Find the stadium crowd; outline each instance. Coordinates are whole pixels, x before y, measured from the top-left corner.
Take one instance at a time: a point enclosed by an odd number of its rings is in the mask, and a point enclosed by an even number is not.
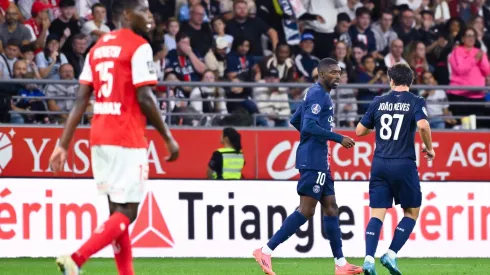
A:
[[[340,83],[388,84],[386,69],[397,62],[408,63],[416,73],[415,84],[484,86],[490,83],[490,67],[487,54],[490,47],[490,1],[478,0],[148,0],[153,21],[148,39],[153,47],[155,67],[160,80],[188,82],[193,81],[213,82],[218,81],[247,82],[314,82],[317,76],[315,68],[321,58],[330,57],[338,60],[343,71]],[[111,20],[111,8],[113,0],[0,0],[0,79],[53,79],[74,80],[80,75],[86,54],[97,40],[115,27]],[[304,89],[187,87],[183,84],[176,87],[155,87],[155,96],[159,98],[162,112],[172,125],[288,126],[288,118],[299,103],[286,100],[301,100],[305,93]],[[30,96],[41,96],[75,97],[77,85],[40,85],[0,84],[0,123],[63,123],[74,100],[48,99],[29,99]],[[452,127],[460,122],[447,116],[485,115],[490,113],[490,95],[486,90],[480,92],[434,90],[411,91],[426,98],[432,128]],[[356,103],[356,99],[367,102],[388,91],[380,89],[338,89],[331,97],[342,100],[337,106],[337,126],[353,126],[367,109],[368,103]],[[481,102],[489,101],[488,105],[451,105],[451,101]],[[46,110],[61,112],[55,115],[32,114],[28,112]],[[488,127],[488,122],[482,120],[478,127]],[[12,95],[19,95],[24,98],[12,100]],[[10,110],[27,112],[10,114]],[[224,102],[225,98],[234,102]]]

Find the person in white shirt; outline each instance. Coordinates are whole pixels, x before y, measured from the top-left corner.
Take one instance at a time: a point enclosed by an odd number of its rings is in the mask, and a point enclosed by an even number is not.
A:
[[[97,3],[92,6],[92,14],[94,19],[85,23],[82,28],[81,32],[89,37],[89,45],[93,44],[97,41],[99,37],[103,36],[105,34],[110,32],[110,28],[104,23],[107,13],[106,8],[103,4]]]
[[[15,62],[17,61],[20,56],[20,41],[14,40],[9,40],[6,46],[5,53],[0,54],[0,78],[6,79],[10,79],[13,77],[14,67]]]
[[[385,56],[384,61],[387,68],[389,68],[398,63],[401,63],[408,64],[406,60],[402,57],[404,46],[403,41],[399,39],[394,39],[396,40],[393,40],[390,46],[390,52],[389,54]]]
[[[449,110],[449,102],[445,91],[438,89],[436,90],[421,90],[419,95],[425,98],[427,104],[427,110],[429,118],[431,128],[440,129],[444,129],[446,123],[453,125],[457,123],[455,119],[443,119],[442,116],[452,116],[452,114]],[[425,85],[438,85],[431,72],[424,72],[423,77],[423,81]]]
[[[43,51],[36,55],[36,63],[39,69],[39,72],[42,78],[50,78],[58,75],[59,73],[60,66],[68,63],[66,56],[62,53],[59,52],[60,48],[60,38],[55,35],[49,35],[46,42],[46,46]]]
[[[347,4],[346,5],[341,7],[338,9],[338,13],[344,13],[348,14],[351,20],[351,21],[355,19],[355,13],[357,9],[358,8],[363,6],[363,4],[358,1],[360,0],[347,0]]]
[[[170,51],[176,49],[176,40],[175,38],[177,34],[180,30],[180,24],[177,18],[169,18],[167,22],[167,33],[164,35],[165,45],[168,51]]]
[[[222,18],[217,17],[212,20],[213,31],[215,32],[214,39],[217,45],[217,43],[218,39],[222,40],[224,39],[227,43],[228,44],[227,49],[227,53],[229,53],[230,52],[233,41],[233,36],[230,35],[225,33],[225,27],[226,27],[225,23]]]

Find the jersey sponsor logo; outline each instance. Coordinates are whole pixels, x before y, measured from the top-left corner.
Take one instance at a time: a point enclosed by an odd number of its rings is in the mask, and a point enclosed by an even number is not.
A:
[[[312,113],[315,114],[319,114],[321,110],[321,108],[319,104],[313,104],[311,108]]]
[[[422,110],[426,117],[427,115],[428,117],[428,115],[427,111],[425,107],[422,107]]]
[[[94,114],[107,115],[121,115],[121,103],[117,102],[96,102],[94,105]]]
[[[13,147],[10,137],[11,138],[14,138],[15,132],[12,127],[12,129],[7,133],[9,134],[0,132],[0,175],[12,159],[13,155]]]
[[[132,241],[132,247],[137,248],[172,248],[175,244],[159,206],[153,192],[149,191],[142,205],[130,237]]]

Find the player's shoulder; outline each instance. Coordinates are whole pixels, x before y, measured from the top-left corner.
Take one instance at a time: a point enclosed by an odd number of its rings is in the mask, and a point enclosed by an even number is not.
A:
[[[310,87],[307,92],[306,97],[305,99],[317,97],[322,96],[324,96],[325,93],[323,87],[318,83],[316,83],[311,86]]]

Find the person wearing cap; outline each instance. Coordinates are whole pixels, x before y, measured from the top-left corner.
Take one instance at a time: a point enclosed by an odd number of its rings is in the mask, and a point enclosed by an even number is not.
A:
[[[254,98],[257,103],[257,107],[260,113],[264,115],[269,126],[284,127],[288,127],[289,124],[287,119],[290,114],[291,116],[291,110],[288,101],[288,88],[266,87],[258,87],[253,89]],[[260,80],[259,83],[279,83],[280,81],[278,68],[272,67],[264,73],[264,80]]]
[[[61,46],[64,52],[70,49],[72,37],[76,34],[80,33],[80,26],[79,22],[75,17],[76,9],[74,0],[61,0],[59,4],[61,15],[52,22],[49,31],[50,34],[54,34],[61,38],[60,41]]]
[[[217,37],[215,40],[215,44],[213,50],[213,55],[208,55],[205,57],[205,61],[206,65],[211,71],[216,72],[219,78],[224,78],[225,76],[226,65],[227,53],[229,47],[228,43],[226,39],[222,37]],[[215,58],[206,58],[211,56]]]
[[[312,71],[318,66],[320,59],[312,55],[313,50],[315,45],[314,42],[314,36],[310,33],[304,33],[301,38],[300,46],[301,50],[299,54],[296,55],[295,59],[295,63],[298,71],[301,75],[306,81],[311,82],[313,77],[311,77]]]
[[[36,55],[36,63],[39,69],[40,74],[42,78],[51,78],[58,75],[59,73],[60,66],[68,63],[66,56],[62,53],[60,53],[60,38],[55,35],[49,35],[46,41],[46,45],[43,51],[42,51]]]
[[[49,17],[48,12],[51,7],[52,6],[40,1],[35,1],[32,6],[31,13],[32,17],[23,24],[27,27],[31,34],[31,42],[35,42],[36,48],[36,53],[40,52],[44,47],[46,38],[49,32],[48,30],[51,23]]]

